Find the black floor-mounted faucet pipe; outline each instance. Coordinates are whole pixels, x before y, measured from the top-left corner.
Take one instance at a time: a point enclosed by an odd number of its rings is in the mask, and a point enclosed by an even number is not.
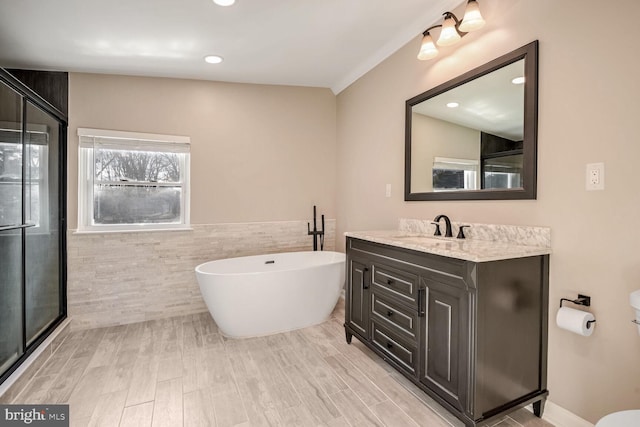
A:
[[[320,250],[323,251],[324,241],[324,213],[321,217],[321,230],[317,230],[317,220],[316,207],[314,204],[313,209],[313,232],[310,227],[310,223],[308,223],[308,235],[313,235],[313,250],[316,251],[318,250],[318,239],[320,242]]]

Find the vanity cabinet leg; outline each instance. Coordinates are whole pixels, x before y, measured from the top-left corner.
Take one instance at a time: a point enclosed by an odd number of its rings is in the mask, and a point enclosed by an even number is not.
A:
[[[351,344],[353,335],[345,329],[345,333],[346,341],[348,344]]]
[[[533,411],[535,415],[539,418],[542,418],[544,410],[546,399],[541,400],[533,403]]]

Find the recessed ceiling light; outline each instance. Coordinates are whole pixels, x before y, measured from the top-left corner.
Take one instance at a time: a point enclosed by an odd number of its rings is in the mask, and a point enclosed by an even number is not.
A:
[[[447,107],[452,108],[457,108],[459,105],[459,103],[455,102],[450,102],[446,104]]]
[[[223,58],[219,56],[215,55],[209,55],[204,58],[205,62],[212,64],[218,64],[222,62],[223,60]]]
[[[234,4],[235,2],[235,0],[213,0],[215,4],[219,5],[220,6],[230,6]]]
[[[517,77],[512,80],[512,83],[517,85],[519,84],[523,84],[525,81],[525,79],[522,75],[521,77]]]

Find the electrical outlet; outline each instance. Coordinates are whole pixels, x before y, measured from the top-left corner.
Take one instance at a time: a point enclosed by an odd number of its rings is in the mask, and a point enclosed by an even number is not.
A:
[[[586,190],[604,190],[604,163],[592,163],[586,165]]]
[[[387,198],[390,198],[391,196],[391,184],[386,184],[386,190],[385,194]]]

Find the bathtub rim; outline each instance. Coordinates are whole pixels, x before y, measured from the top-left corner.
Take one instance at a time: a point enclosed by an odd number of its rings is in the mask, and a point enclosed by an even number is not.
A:
[[[313,251],[306,250],[304,251],[296,251],[280,252],[269,254],[263,254],[243,256],[236,257],[222,258],[215,260],[207,261],[196,266],[195,271],[196,274],[200,274],[214,276],[230,276],[253,275],[271,274],[276,273],[296,271],[306,269],[312,269],[346,262],[346,253],[335,251]],[[283,256],[289,254],[311,254],[317,252],[328,253],[342,255],[339,259],[320,264],[309,265],[301,264],[297,265],[291,268],[263,271],[256,271],[228,272],[224,273],[218,272],[211,272],[203,271],[201,268],[208,264],[229,260],[245,260],[263,258],[267,258],[275,256]]]

